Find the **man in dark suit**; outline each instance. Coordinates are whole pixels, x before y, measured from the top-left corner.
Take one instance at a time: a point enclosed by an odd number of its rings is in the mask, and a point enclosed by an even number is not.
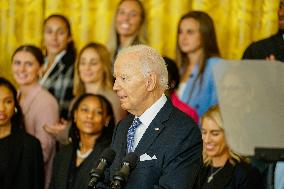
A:
[[[260,59],[275,60],[284,61],[284,9],[284,0],[280,0],[278,12],[278,23],[279,29],[277,33],[269,37],[252,43],[248,46],[243,55],[242,59]]]
[[[128,117],[121,121],[115,130],[112,143],[112,147],[116,152],[116,157],[110,169],[110,178],[120,169],[123,158],[130,152],[134,152],[138,157],[138,161],[137,165],[130,174],[127,182],[124,187],[128,189],[174,188],[179,189],[187,189],[194,188],[194,184],[202,164],[202,143],[200,130],[193,120],[185,114],[174,107],[164,93],[167,88],[168,78],[167,68],[163,59],[154,49],[144,45],[136,45],[122,50],[118,55],[114,65],[114,73],[115,81],[113,89],[117,92],[122,108],[126,110],[130,113]],[[133,129],[135,127],[133,121],[135,117],[137,128]]]

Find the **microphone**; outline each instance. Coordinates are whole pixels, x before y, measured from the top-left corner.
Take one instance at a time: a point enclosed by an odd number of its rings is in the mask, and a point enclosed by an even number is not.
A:
[[[90,180],[88,186],[89,189],[96,188],[96,183],[104,179],[104,172],[106,168],[110,166],[114,159],[116,154],[114,150],[110,148],[108,148],[104,150],[101,155],[98,166],[94,169],[91,170],[89,174],[90,176]]]
[[[125,183],[127,182],[128,178],[129,175],[131,170],[135,168],[138,158],[138,156],[133,152],[129,152],[125,157],[122,163],[122,166],[120,170],[115,173],[113,177],[113,181],[111,183],[111,189],[118,189],[122,188]]]

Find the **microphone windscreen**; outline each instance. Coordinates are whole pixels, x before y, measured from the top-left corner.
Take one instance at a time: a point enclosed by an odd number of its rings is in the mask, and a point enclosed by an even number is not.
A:
[[[123,162],[125,162],[129,163],[130,168],[134,168],[136,165],[138,158],[138,156],[133,152],[131,152],[127,154],[124,159]]]
[[[104,150],[101,155],[101,160],[102,158],[106,160],[108,165],[112,163],[116,155],[115,151],[113,149],[109,148],[108,148]]]

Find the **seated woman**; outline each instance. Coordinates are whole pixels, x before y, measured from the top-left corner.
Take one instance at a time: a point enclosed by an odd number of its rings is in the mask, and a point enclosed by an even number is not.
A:
[[[103,150],[108,147],[111,141],[114,124],[114,115],[110,103],[103,96],[85,93],[79,97],[74,104],[71,113],[71,118],[72,122],[70,135],[72,142],[60,150],[56,156],[54,162],[53,172],[50,189],[65,189],[70,188],[75,189],[88,188],[89,176],[89,171],[93,168],[96,161],[98,161]]]
[[[7,80],[1,77],[0,78],[0,189],[20,189],[24,188],[33,189],[44,189],[44,169],[42,152],[40,142],[35,138],[24,131],[24,124],[23,115],[17,99],[17,92],[13,85]]]
[[[261,176],[257,169],[251,166],[248,162],[246,158],[232,151],[226,142],[225,132],[223,127],[223,123],[219,107],[218,105],[212,107],[206,112],[202,118],[202,128],[203,150],[203,158],[205,166],[201,173],[199,180],[199,188],[204,189],[233,189],[248,189],[255,188],[260,189],[264,188],[261,178]]]

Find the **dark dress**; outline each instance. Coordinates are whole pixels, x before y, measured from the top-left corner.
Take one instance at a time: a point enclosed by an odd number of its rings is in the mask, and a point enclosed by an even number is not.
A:
[[[76,148],[71,144],[68,145],[62,148],[56,156],[54,161],[53,172],[51,182],[50,189],[87,189],[90,178],[89,173],[91,169],[96,167],[101,154],[103,150],[109,146],[111,141],[109,137],[109,139],[98,140],[95,145],[93,150],[89,156],[79,165],[81,166],[76,167]]]
[[[8,136],[4,138],[0,139],[0,189],[43,189],[44,185],[44,167],[43,160],[42,151],[40,143],[37,139],[30,135],[19,129],[14,129],[12,133]]]
[[[199,176],[198,187],[196,188],[203,189],[251,189],[255,188],[260,189],[264,189],[264,186],[262,181],[261,176],[258,170],[250,165],[250,164],[243,162],[237,163],[234,167],[228,160],[223,168],[214,168],[210,166],[203,167],[200,177]],[[213,178],[208,184],[208,177],[213,174],[212,173],[214,174]]]

